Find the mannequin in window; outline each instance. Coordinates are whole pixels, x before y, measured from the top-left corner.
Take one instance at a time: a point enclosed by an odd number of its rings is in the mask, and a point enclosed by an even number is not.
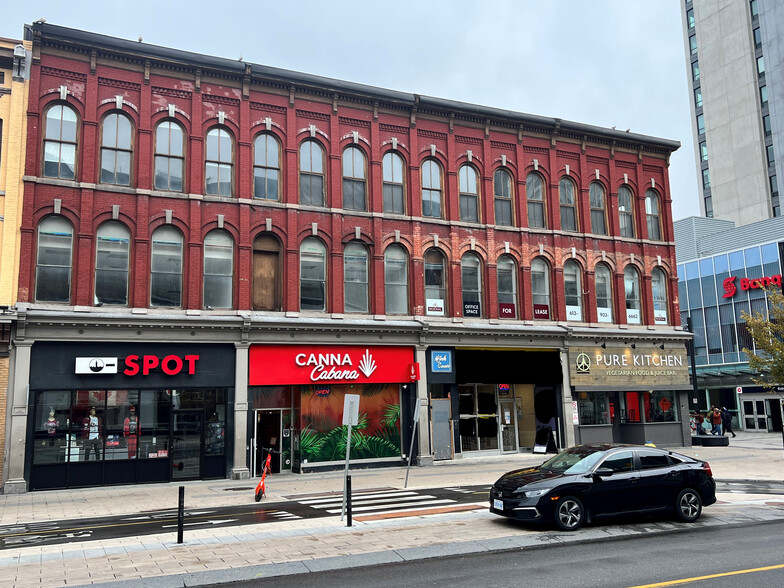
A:
[[[208,423],[207,434],[207,454],[219,454],[223,453],[224,447],[224,429],[223,422],[218,420],[218,416],[217,413],[213,413]]]
[[[94,450],[96,460],[100,460],[101,456],[100,452],[102,435],[102,420],[96,416],[96,411],[95,407],[90,407],[88,416],[83,419],[83,435],[85,439],[84,443],[85,447],[85,461],[89,461],[90,457],[90,453]]]
[[[55,416],[55,412],[54,408],[50,408],[48,417],[43,423],[43,428],[46,432],[48,437],[49,442],[48,445],[53,447],[59,423]]]
[[[130,408],[130,413],[124,422],[124,435],[126,439],[129,460],[136,458],[136,453],[138,437],[140,433],[140,424],[136,412],[136,407],[132,405]]]

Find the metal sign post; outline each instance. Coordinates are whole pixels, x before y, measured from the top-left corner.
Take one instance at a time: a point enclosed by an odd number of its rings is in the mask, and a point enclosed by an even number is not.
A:
[[[416,398],[415,410],[414,411],[412,434],[410,448],[408,456],[408,462],[404,486],[406,489],[410,470],[411,461],[418,424],[420,408],[420,403],[419,398]]]
[[[348,491],[348,478],[351,440],[352,426],[358,424],[359,402],[360,396],[355,394],[346,394],[344,399],[343,418],[343,424],[348,426],[347,434],[346,457],[344,480],[343,497],[341,513],[341,522],[345,516],[347,501],[349,500]]]

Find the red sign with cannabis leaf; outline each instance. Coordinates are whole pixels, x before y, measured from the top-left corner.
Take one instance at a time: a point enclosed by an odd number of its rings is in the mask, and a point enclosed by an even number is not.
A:
[[[249,385],[258,385],[331,384],[401,383],[410,381],[410,367],[414,360],[414,351],[412,347],[373,346],[276,346],[253,345],[250,349]]]

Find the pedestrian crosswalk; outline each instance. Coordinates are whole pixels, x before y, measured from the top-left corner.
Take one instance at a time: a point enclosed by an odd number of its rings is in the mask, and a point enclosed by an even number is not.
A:
[[[399,491],[362,492],[352,492],[352,511],[355,516],[365,513],[382,514],[397,513],[453,505],[458,501],[447,498],[440,498],[431,494],[401,490]],[[330,514],[341,514],[343,502],[342,493],[332,496],[301,499],[298,502],[316,509],[320,509]]]

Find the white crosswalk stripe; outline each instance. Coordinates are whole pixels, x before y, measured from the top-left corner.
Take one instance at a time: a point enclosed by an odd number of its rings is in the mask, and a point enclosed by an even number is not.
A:
[[[356,514],[363,513],[385,514],[403,512],[453,504],[458,501],[451,499],[441,499],[429,494],[419,494],[413,491],[395,491],[387,492],[352,493],[352,512]],[[322,497],[299,500],[299,502],[332,514],[338,514],[342,512],[342,494],[328,497]]]

